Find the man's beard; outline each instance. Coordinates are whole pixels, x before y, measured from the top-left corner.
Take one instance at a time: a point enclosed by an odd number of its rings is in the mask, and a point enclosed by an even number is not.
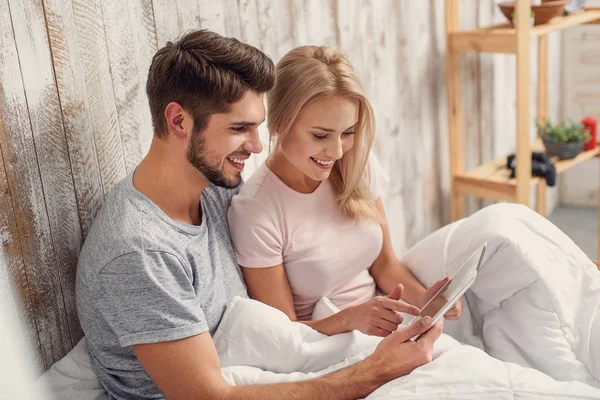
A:
[[[208,161],[211,159],[211,155],[207,148],[206,143],[200,132],[197,132],[192,134],[192,135],[186,156],[188,162],[196,169],[206,177],[209,181],[217,186],[232,189],[238,187],[241,183],[241,173],[238,174],[234,180],[227,178],[222,170],[216,165],[218,161],[213,165]]]

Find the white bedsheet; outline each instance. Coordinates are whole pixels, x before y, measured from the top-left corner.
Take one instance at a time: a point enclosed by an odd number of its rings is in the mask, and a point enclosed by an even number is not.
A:
[[[444,334],[436,344],[434,361],[382,387],[370,395],[369,399],[397,398],[442,399],[521,399],[551,398],[562,399],[600,399],[600,275],[595,266],[574,243],[549,222],[526,207],[510,204],[501,204],[486,208],[470,217],[441,229],[411,249],[403,259],[423,283],[432,284],[445,272],[458,267],[484,240],[488,241],[488,250],[478,279],[466,296],[464,317],[460,321],[446,324],[445,331],[471,347],[464,345]],[[354,332],[328,338],[302,324],[290,322],[283,313],[254,301],[236,298],[228,308],[214,339],[223,367],[223,376],[232,384],[284,382],[312,378],[361,360],[373,350],[379,339]],[[83,341],[66,357],[53,366],[44,376],[62,399],[99,400],[104,395],[89,366]]]
[[[320,334],[302,324],[291,322],[283,313],[252,300],[237,298],[232,302],[214,339],[223,365],[223,375],[230,384],[242,385],[297,381],[317,377],[360,361],[372,352],[380,339],[355,332],[329,337]],[[371,399],[521,399],[549,398],[562,399],[600,399],[600,390],[579,382],[559,382],[536,370],[497,360],[476,347],[461,344],[445,334],[436,342],[433,362],[415,370],[411,374],[395,380],[381,387],[366,398]]]

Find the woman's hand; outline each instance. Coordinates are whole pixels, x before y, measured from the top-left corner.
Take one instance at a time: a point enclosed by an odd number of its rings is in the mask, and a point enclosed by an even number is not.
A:
[[[399,284],[388,297],[379,296],[359,305],[350,307],[340,312],[344,317],[346,331],[358,330],[365,334],[384,337],[396,330],[404,318],[398,312],[404,312],[413,315],[419,315],[419,308],[415,306],[399,301],[402,296],[404,289],[403,285]]]
[[[444,313],[444,318],[448,320],[458,320],[462,317],[463,309],[462,302],[462,298],[455,303],[455,304],[445,315]]]
[[[425,306],[429,300],[435,296],[438,291],[442,289],[450,283],[451,279],[449,276],[438,281],[428,289],[419,301],[417,305],[421,308],[423,315],[427,315],[433,318],[437,312],[445,306],[448,300],[443,295],[435,300],[424,309]],[[444,318],[450,320],[459,320],[462,316],[462,299],[459,299],[452,308],[447,311],[444,315]]]

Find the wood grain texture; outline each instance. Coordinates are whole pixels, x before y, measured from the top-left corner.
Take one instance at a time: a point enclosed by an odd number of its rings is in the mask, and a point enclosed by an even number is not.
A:
[[[129,44],[129,50],[133,49],[135,53],[138,87],[136,91],[135,110],[138,114],[139,128],[139,138],[142,156],[148,153],[153,136],[153,129],[150,110],[148,100],[146,93],[146,84],[148,72],[154,55],[158,49],[152,0],[127,0],[129,19],[131,23],[130,27],[132,32],[132,43]],[[127,135],[127,132],[121,131],[121,135]],[[127,151],[125,156],[128,157]]]
[[[59,0],[44,0],[44,9],[57,86],[61,105],[62,119],[67,140],[74,184],[81,225],[82,237],[87,236],[94,217],[100,208],[104,197],[104,191],[94,136],[91,113],[91,105],[87,101],[86,78],[80,62],[80,52],[77,39],[78,35],[75,20],[70,2]]]
[[[24,272],[27,276],[29,293],[40,343],[42,364],[47,368],[66,353],[72,346],[59,273],[55,256],[42,183],[25,91],[12,24],[9,3],[5,0],[0,2],[0,46],[3,50],[0,59],[0,118],[3,123],[0,132],[0,142],[8,186],[12,200],[18,236],[12,240],[19,240],[22,251]]]
[[[600,25],[591,25],[571,29],[565,32],[563,38],[563,58],[570,61],[563,66],[563,102],[564,118],[578,121],[587,115],[600,119],[600,71],[598,67],[600,60]],[[599,188],[597,179],[581,179],[582,176],[593,176],[598,173],[600,164],[597,160],[587,162],[563,174],[559,182],[561,203],[565,204],[595,207],[599,201],[598,194]],[[550,65],[550,81],[552,82],[553,65]],[[550,52],[552,52],[552,43],[550,43]]]
[[[516,4],[515,11],[517,15],[515,24],[517,41],[517,96],[516,100],[517,114],[517,126],[516,173],[519,178],[517,181],[516,190],[517,202],[529,206],[530,204],[530,191],[529,182],[531,175],[530,140],[530,109],[531,105],[530,100],[530,82],[529,78],[531,74],[530,67],[530,26],[529,19],[522,17],[530,14],[530,1],[521,1]]]
[[[222,35],[225,33],[225,15],[223,3],[220,1],[202,0],[198,0],[198,4],[200,16],[200,27],[211,30]]]
[[[178,18],[178,9],[173,4],[172,0],[152,0],[153,10],[158,47],[164,47],[167,43],[167,42],[176,40],[179,36],[181,32],[180,22]]]
[[[482,162],[486,162],[495,158],[494,149],[493,131],[494,117],[495,99],[497,95],[492,89],[490,83],[494,81],[496,63],[493,55],[479,54],[479,69],[481,85],[480,90],[479,129],[479,135],[481,136],[480,149],[480,158]],[[480,3],[477,12],[477,21],[479,27],[494,25],[494,14],[498,6],[492,3]],[[482,200],[481,206],[491,205],[494,201],[486,200]]]
[[[127,172],[132,172],[142,159],[142,146],[141,139],[142,133],[141,120],[148,117],[137,110],[142,110],[140,102],[145,98],[140,94],[145,90],[140,81],[138,66],[139,59],[131,44],[136,42],[132,26],[142,21],[129,18],[128,1],[122,0],[109,0],[102,2],[102,13],[104,29],[106,36],[108,55],[116,105],[116,110],[121,142],[125,156],[124,159]]]
[[[24,337],[34,351],[32,364],[38,368],[36,372],[41,373],[44,369],[42,354],[35,318],[36,312],[35,291],[30,286],[27,274],[28,272],[24,264],[22,250],[16,223],[14,208],[2,154],[2,146],[0,146],[0,280],[0,291],[7,293],[13,304],[5,308],[12,311],[10,319],[19,323],[20,336]],[[0,119],[0,132],[4,131],[4,125]]]
[[[450,155],[449,171],[451,180],[450,191],[451,221],[455,221],[464,217],[465,209],[465,201],[464,196],[459,193],[455,184],[456,178],[465,172],[464,149],[463,114],[463,86],[460,59],[460,55],[453,51],[451,44],[446,38],[457,33],[460,29],[460,13],[458,0],[447,0],[445,3],[445,31],[446,55],[445,59],[446,71],[446,87],[448,118],[449,149]]]
[[[54,75],[42,4],[41,1],[21,2],[10,1],[11,13],[20,62],[36,154],[38,162],[55,258],[53,265],[60,279],[71,338],[74,343],[84,336],[79,324],[74,296],[70,296],[75,290],[75,280],[78,255],[82,244],[82,236],[66,139],[61,116],[60,103]]]
[[[107,49],[107,40],[103,24],[103,16],[100,3],[90,2],[86,0],[72,0],[72,4],[77,34],[80,59],[76,60],[83,70],[85,82],[86,101],[89,107],[97,154],[103,184],[104,196],[108,193],[116,183],[126,176],[126,169],[117,113],[114,89],[112,82]]]
[[[241,23],[239,11],[239,4],[238,0],[222,0],[222,4],[224,9],[224,35],[231,37],[241,38]]]
[[[482,55],[469,53],[461,56],[461,75],[464,82],[469,84],[463,85],[463,125],[465,164],[465,169],[469,170],[483,162],[481,151],[482,145],[482,135],[480,124],[482,108],[482,102],[481,100],[483,85],[481,74],[481,59]],[[473,29],[479,26],[478,20],[479,12],[483,4],[478,1],[473,8],[471,0],[459,0],[460,18],[460,23],[461,29]],[[483,206],[481,198],[468,197],[465,199],[467,216]]]

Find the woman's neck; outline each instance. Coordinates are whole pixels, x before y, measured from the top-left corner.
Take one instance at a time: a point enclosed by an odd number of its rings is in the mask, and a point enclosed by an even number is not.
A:
[[[309,177],[293,165],[280,151],[276,149],[267,160],[266,164],[270,171],[274,173],[282,182],[292,189],[297,192],[306,194],[314,192],[322,181],[316,181]]]

